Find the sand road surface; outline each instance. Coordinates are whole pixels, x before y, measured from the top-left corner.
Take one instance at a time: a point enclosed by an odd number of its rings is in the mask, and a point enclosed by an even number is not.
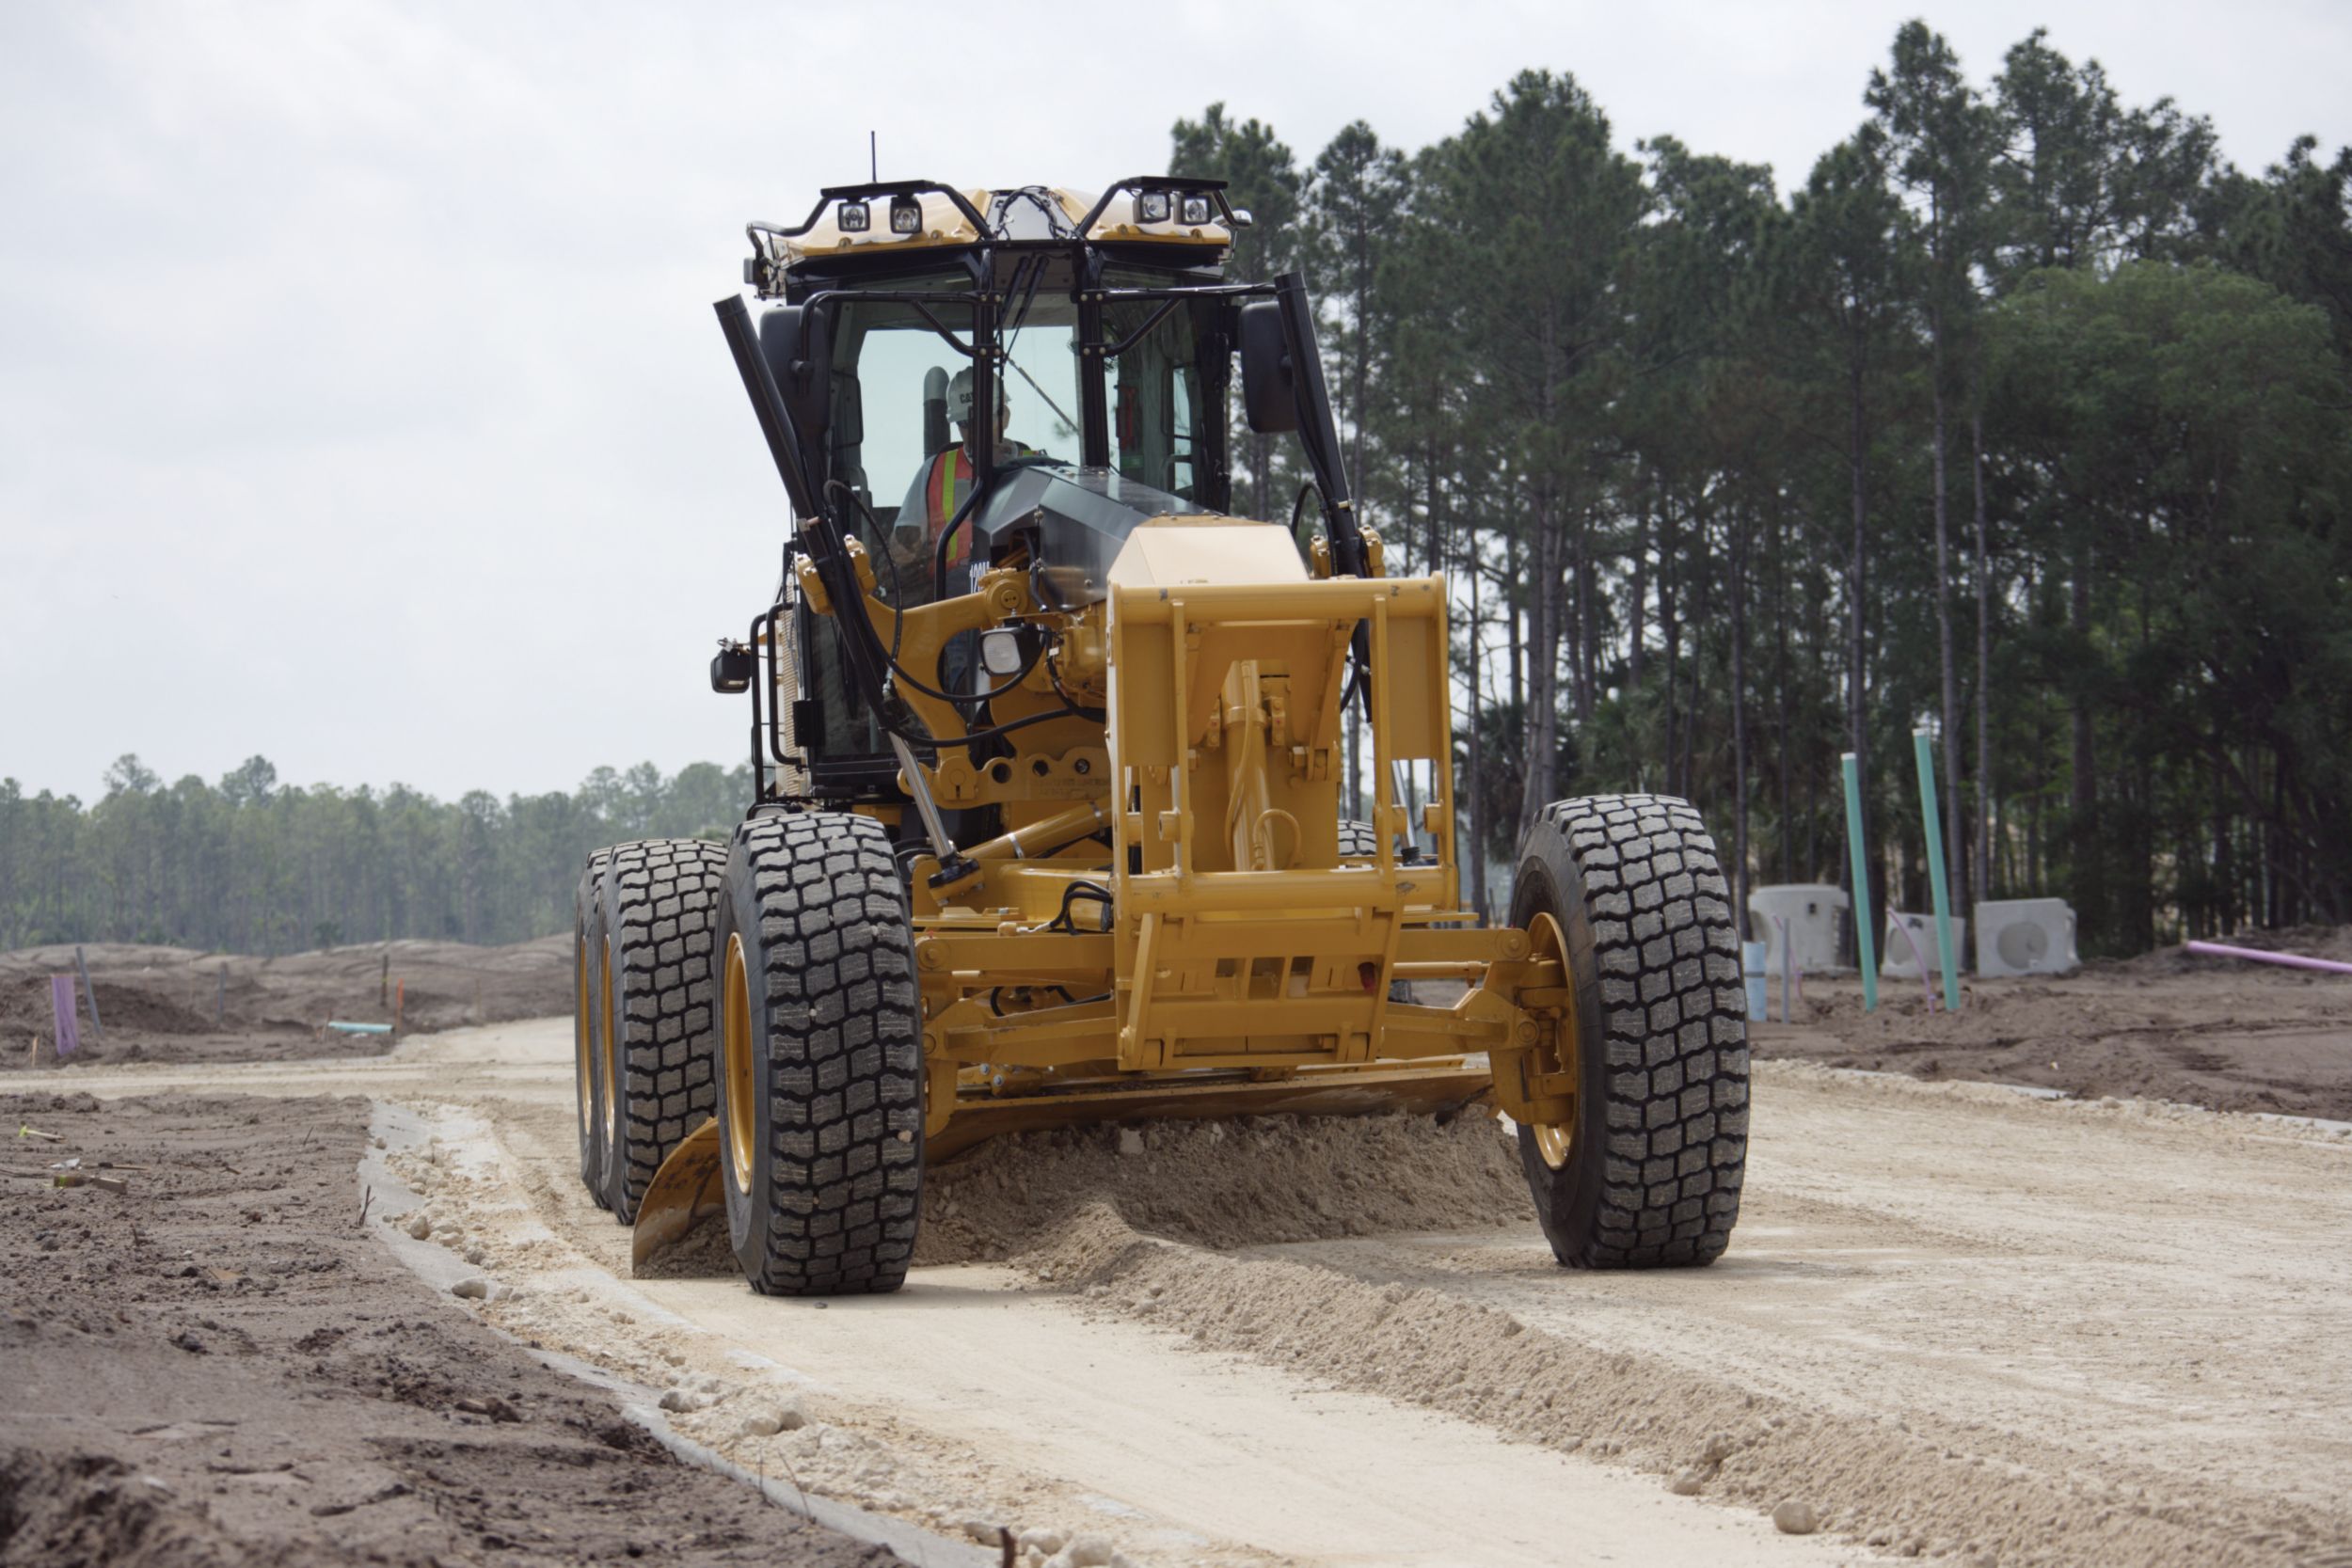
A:
[[[757,1472],[957,1535],[968,1525],[1099,1534],[1140,1564],[1825,1563],[1923,1557],[1994,1563],[2352,1563],[2352,1138],[2340,1127],[1761,1063],[1745,1207],[1728,1256],[1704,1272],[1571,1275],[1550,1263],[1494,1127],[1380,1121],[1152,1129],[1137,1152],[1108,1130],[996,1143],[930,1177],[922,1262],[899,1295],[819,1305],[753,1297],[707,1241],[656,1279],[628,1278],[627,1235],[590,1204],[573,1176],[568,1023],[548,1020],[422,1037],[376,1061],[77,1069],[69,1086],[87,1092],[366,1093],[378,1101],[386,1160],[422,1195],[434,1239],[481,1257],[492,1323],[668,1390],[677,1426]],[[1770,1512],[1795,1500],[1820,1516],[1820,1534],[1779,1534]]]

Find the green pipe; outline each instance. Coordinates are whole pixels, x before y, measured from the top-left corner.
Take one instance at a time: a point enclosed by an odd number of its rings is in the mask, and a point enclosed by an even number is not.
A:
[[[1956,1013],[1960,1006],[1959,984],[1953,947],[1946,863],[1944,857],[1935,774],[1930,734],[1925,728],[1914,731],[1915,757],[1920,785],[1923,828],[1925,832],[1946,1010]]]
[[[1855,753],[1846,752],[1841,760],[1853,883],[1852,902],[1866,1011],[1874,1011],[1877,1004],[1877,971],[1874,932],[1871,925],[1858,763]]]

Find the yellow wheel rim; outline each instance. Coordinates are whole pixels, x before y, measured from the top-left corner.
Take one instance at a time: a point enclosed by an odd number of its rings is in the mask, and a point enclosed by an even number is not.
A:
[[[756,1139],[752,1059],[752,1008],[744,950],[739,932],[729,936],[721,1002],[725,1104],[723,1126],[728,1162],[738,1193],[751,1192],[753,1153]]]
[[[1546,1038],[1536,1047],[1540,1070],[1563,1072],[1572,1082],[1580,1081],[1580,1054],[1575,1008],[1572,1002],[1544,1021]],[[1572,1108],[1568,1120],[1530,1126],[1538,1154],[1551,1170],[1565,1169],[1575,1148],[1576,1111]],[[1538,912],[1529,924],[1531,958],[1557,960],[1572,995],[1575,982],[1568,967],[1565,936],[1556,919],[1549,912]]]
[[[598,1014],[601,1041],[602,1072],[598,1087],[603,1129],[609,1149],[616,1132],[616,1055],[614,1036],[611,943],[608,938],[599,954],[599,990],[602,1000]]]
[[[576,1078],[580,1125],[584,1130],[592,1126],[596,1114],[592,1078],[591,1037],[589,1024],[589,995],[585,935],[576,935],[575,969],[576,980]]]

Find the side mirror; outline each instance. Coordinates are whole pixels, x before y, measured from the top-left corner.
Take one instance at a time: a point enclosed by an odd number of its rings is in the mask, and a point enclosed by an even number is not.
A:
[[[759,322],[759,347],[799,436],[804,446],[822,447],[831,414],[832,369],[830,313],[823,309],[786,305],[764,313]]]
[[[1248,428],[1262,435],[1297,430],[1300,420],[1281,308],[1277,300],[1258,300],[1243,305],[1238,314],[1237,341],[1242,361],[1244,406]]]
[[[755,672],[754,656],[750,649],[740,644],[729,643],[723,646],[710,662],[710,681],[713,691],[724,694],[738,694],[749,689]]]

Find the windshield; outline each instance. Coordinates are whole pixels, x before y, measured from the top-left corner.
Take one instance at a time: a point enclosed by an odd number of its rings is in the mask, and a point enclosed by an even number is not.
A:
[[[1002,390],[1008,405],[1007,439],[1036,453],[1076,465],[1082,461],[1077,371],[1075,306],[1066,297],[1048,299],[1040,293],[1025,317],[1009,317],[1003,336],[1008,351]]]
[[[968,409],[968,393],[959,407],[953,385],[970,368],[970,308],[940,301],[924,308],[955,336],[951,344],[913,304],[850,299],[843,307],[834,362],[834,474],[859,490],[882,525],[892,525],[910,487],[943,450],[980,437],[976,422],[957,419]],[[1004,446],[1009,455],[1045,455],[1074,464],[1082,460],[1073,303],[1039,294],[1024,315],[1009,314],[999,334],[1008,355],[1000,375]],[[945,293],[960,286],[960,280],[939,279],[927,286]]]
[[[1182,305],[1151,322],[1158,301],[1115,301],[1104,309],[1105,336],[1115,344],[1135,336],[1136,341],[1112,359],[1109,396],[1112,459],[1122,477],[1137,481],[1198,503],[1200,453],[1196,447],[1200,395],[1192,316]]]

